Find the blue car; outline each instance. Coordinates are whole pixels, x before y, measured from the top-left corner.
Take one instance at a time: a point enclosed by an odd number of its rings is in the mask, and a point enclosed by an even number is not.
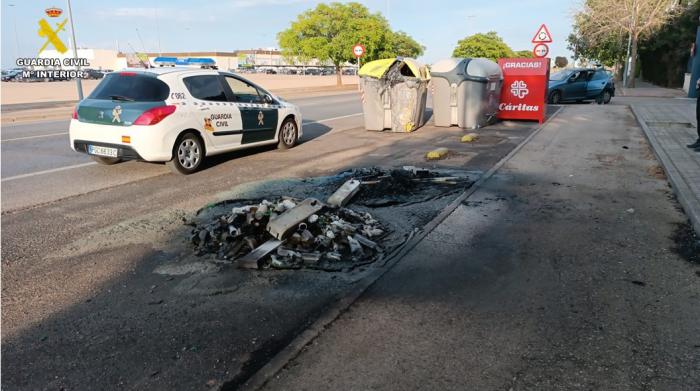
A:
[[[567,69],[551,74],[548,87],[548,99],[550,104],[557,104],[568,101],[582,102],[588,100],[594,100],[599,104],[609,104],[615,93],[615,86],[613,76],[607,71],[603,69],[586,69],[576,68],[574,69]]]

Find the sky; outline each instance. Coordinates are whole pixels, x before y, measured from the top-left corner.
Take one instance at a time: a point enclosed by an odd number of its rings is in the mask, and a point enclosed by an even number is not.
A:
[[[71,0],[78,47],[109,49],[125,51],[174,52],[203,51],[232,51],[240,49],[277,47],[276,34],[290,25],[297,15],[321,2],[314,0],[212,0],[208,1],[176,0],[122,0],[115,2]],[[571,17],[577,4],[576,0],[380,0],[358,0],[372,11],[382,13],[388,20],[394,30],[403,30],[427,48],[422,61],[432,63],[450,56],[458,40],[473,34],[496,31],[513,50],[533,49],[530,41],[542,23],[547,25],[553,37],[549,56],[571,56],[565,41],[571,30]],[[45,39],[38,36],[38,20],[46,17],[44,9],[54,6],[62,8],[67,16],[67,0],[1,0],[1,42],[0,53],[3,70],[14,66],[15,57],[35,57]],[[67,45],[69,29],[61,35]]]

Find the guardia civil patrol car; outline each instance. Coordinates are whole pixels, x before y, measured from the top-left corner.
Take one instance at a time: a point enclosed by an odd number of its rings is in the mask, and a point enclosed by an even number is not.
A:
[[[189,174],[198,170],[206,157],[239,149],[277,143],[279,148],[286,149],[295,146],[302,134],[302,118],[299,108],[236,74],[209,69],[196,69],[184,67],[143,68],[129,69],[108,74],[89,96],[77,105],[70,124],[70,143],[73,150],[88,154],[100,164],[113,164],[123,160],[140,160],[152,162],[166,162],[175,173]]]

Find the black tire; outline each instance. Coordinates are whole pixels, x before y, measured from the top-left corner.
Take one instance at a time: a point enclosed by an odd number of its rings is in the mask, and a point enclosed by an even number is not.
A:
[[[603,92],[602,100],[604,104],[608,104],[610,103],[612,98],[612,94],[610,91],[606,90]]]
[[[99,156],[91,155],[91,159],[98,163],[102,165],[113,165],[122,161],[118,158],[103,157]]]
[[[165,163],[173,173],[187,175],[197,172],[201,167],[205,157],[205,151],[203,142],[198,134],[191,132],[187,132],[180,136],[177,140],[173,148],[173,159]]]
[[[560,104],[561,102],[561,92],[556,90],[550,94],[549,101],[550,104]]]
[[[298,140],[298,130],[297,125],[293,118],[290,117],[285,120],[280,127],[278,140],[278,149],[288,149],[292,148],[297,144]]]

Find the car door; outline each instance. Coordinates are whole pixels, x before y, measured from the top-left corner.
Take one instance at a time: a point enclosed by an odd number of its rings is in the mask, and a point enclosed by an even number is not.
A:
[[[278,113],[279,107],[273,102],[266,101],[266,93],[251,83],[243,79],[230,74],[224,74],[223,78],[226,84],[230,89],[232,95],[232,99],[238,107],[241,116],[243,133],[242,132],[241,144],[250,144],[274,140],[278,122]]]
[[[587,86],[587,96],[590,98],[594,98],[598,97],[605,88],[608,83],[610,79],[610,75],[604,70],[596,70],[591,76]]]
[[[576,100],[585,98],[587,82],[587,77],[588,73],[585,71],[576,71],[569,78],[567,83],[563,89],[564,93],[563,95],[563,99],[570,100]]]
[[[183,77],[183,82],[193,98],[194,111],[198,117],[196,121],[203,133],[215,150],[229,149],[240,145],[242,136],[242,127],[241,114],[237,106],[229,100],[229,95],[227,89],[219,75],[215,73],[202,74]]]

